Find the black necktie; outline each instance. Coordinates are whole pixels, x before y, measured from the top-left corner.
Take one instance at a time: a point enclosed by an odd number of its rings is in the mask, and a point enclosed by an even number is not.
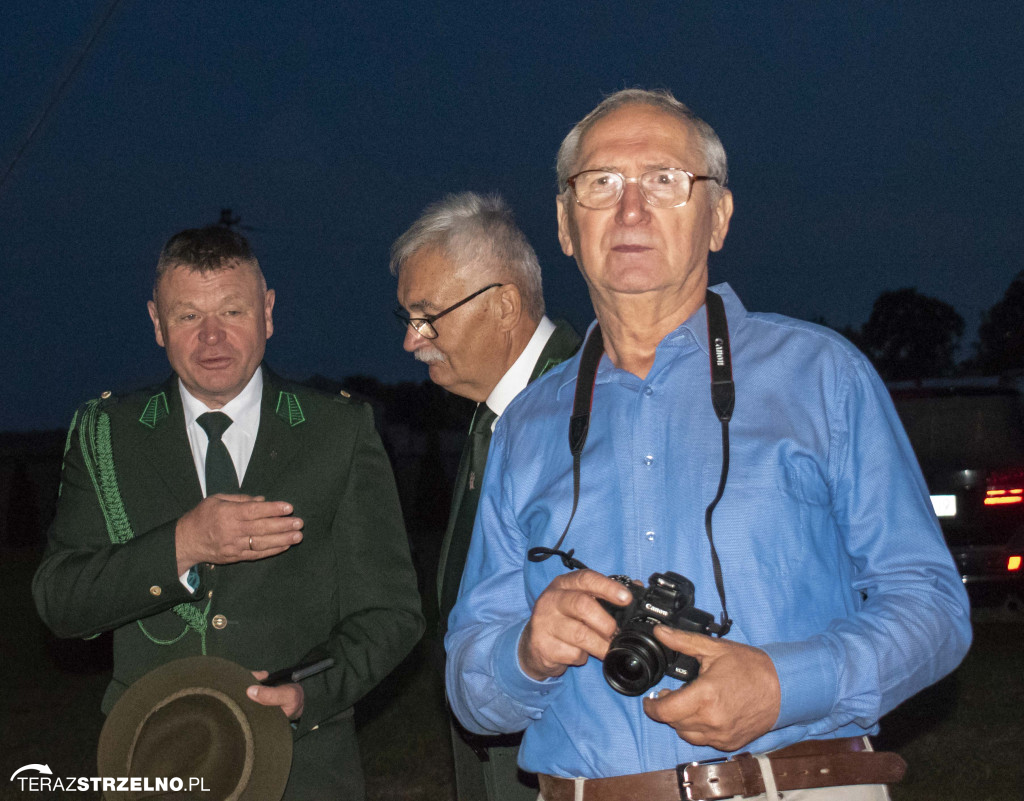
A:
[[[491,436],[491,426],[498,416],[482,402],[476,409],[464,451],[465,472],[460,471],[458,480],[463,483],[463,493],[447,551],[443,556],[444,562],[440,597],[441,625],[442,631],[446,630],[447,617],[456,600],[469,546],[480,493],[480,487],[486,464]]]
[[[492,425],[498,416],[485,404],[479,404],[470,427],[469,437],[470,457],[467,490],[479,492],[481,482],[486,464],[492,432]]]
[[[209,440],[205,463],[206,497],[219,493],[234,494],[239,493],[239,484],[235,468],[228,451],[221,438],[223,434],[233,422],[229,416],[222,412],[207,412],[197,417],[197,422],[207,434]]]

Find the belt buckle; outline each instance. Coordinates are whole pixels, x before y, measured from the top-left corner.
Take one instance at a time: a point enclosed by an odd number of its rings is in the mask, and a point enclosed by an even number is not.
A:
[[[720,798],[732,798],[732,793],[719,793],[714,786],[719,782],[714,770],[700,781],[694,781],[689,772],[693,768],[705,768],[729,762],[730,757],[718,757],[679,765],[676,769],[680,792],[687,801],[707,801]],[[695,792],[700,794],[695,796]]]

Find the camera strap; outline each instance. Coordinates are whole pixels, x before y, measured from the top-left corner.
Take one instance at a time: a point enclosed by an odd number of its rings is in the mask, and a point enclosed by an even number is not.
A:
[[[573,407],[569,425],[569,443],[573,461],[573,503],[569,520],[554,548],[534,547],[528,551],[528,559],[533,562],[541,562],[553,556],[559,556],[566,569],[587,569],[586,565],[573,557],[574,549],[564,552],[560,548],[568,532],[578,507],[580,489],[581,457],[588,434],[594,389],[598,367],[604,351],[603,337],[599,323],[593,328],[584,345],[578,370]]]
[[[731,354],[727,320],[723,301],[719,295],[707,289],[705,302],[708,334],[712,404],[722,428],[722,465],[717,493],[705,511],[705,528],[710,547],[715,581],[722,607],[721,620],[716,632],[720,636],[727,634],[732,624],[727,612],[724,582],[720,561],[713,541],[712,522],[713,511],[723,496],[727,480],[729,464],[729,447],[728,426],[735,404],[735,387],[732,375]],[[579,365],[572,412],[569,427],[569,444],[573,459],[573,503],[569,520],[554,548],[534,547],[527,552],[528,559],[533,562],[540,562],[557,555],[567,569],[587,569],[586,565],[574,557],[574,550],[560,551],[578,507],[580,488],[581,457],[588,434],[597,370],[604,351],[603,337],[599,324],[594,326],[583,348]]]

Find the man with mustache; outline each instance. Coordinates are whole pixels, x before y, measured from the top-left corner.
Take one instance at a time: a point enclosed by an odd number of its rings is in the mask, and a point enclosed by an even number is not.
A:
[[[463,451],[438,571],[440,637],[447,629],[447,618],[457,596],[471,533],[493,425],[508,404],[527,384],[575,352],[580,339],[566,323],[553,323],[545,316],[540,267],[532,247],[516,225],[510,209],[501,198],[468,192],[450,196],[430,206],[392,246],[391,270],[398,278],[399,319],[407,326],[403,348],[428,365],[431,381],[478,404]],[[536,785],[516,768],[519,733],[485,738],[465,730],[452,718],[452,736],[458,797],[462,801],[535,801]]]

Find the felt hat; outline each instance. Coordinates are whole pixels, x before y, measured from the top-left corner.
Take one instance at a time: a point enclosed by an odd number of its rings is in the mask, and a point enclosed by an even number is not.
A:
[[[292,760],[292,730],[281,708],[259,705],[247,696],[246,689],[256,682],[251,673],[236,663],[217,657],[202,656],[174,660],[144,675],[126,690],[108,715],[100,735],[97,756],[99,777],[146,777],[132,789],[105,792],[108,801],[154,801],[166,799],[202,799],[206,801],[279,801],[284,792]],[[160,785],[157,780],[181,779],[183,786]],[[189,779],[202,780],[202,788],[190,785]]]

